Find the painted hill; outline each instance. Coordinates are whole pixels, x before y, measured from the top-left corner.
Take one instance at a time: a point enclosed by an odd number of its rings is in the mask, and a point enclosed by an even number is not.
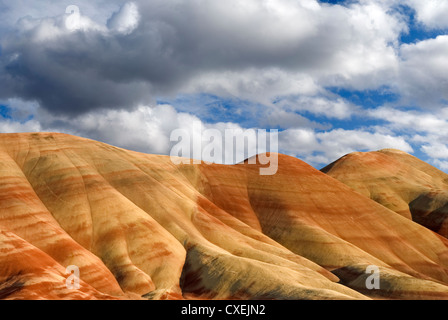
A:
[[[448,299],[448,240],[360,194],[345,185],[295,158],[279,155],[279,170],[275,176],[259,176],[260,165],[242,164],[233,166],[217,165],[174,165],[168,157],[132,152],[94,141],[67,135],[48,133],[33,134],[0,134],[0,299],[223,299],[357,299],[380,298],[405,299]],[[70,264],[80,267],[80,290],[71,290],[66,287],[65,270]],[[372,264],[380,269],[380,290],[366,289],[367,269]]]
[[[358,192],[370,198],[405,217],[414,221],[448,238],[448,175],[443,172],[413,156],[399,150],[385,149],[377,152],[355,153],[347,155],[326,167],[322,171],[346,184]]]

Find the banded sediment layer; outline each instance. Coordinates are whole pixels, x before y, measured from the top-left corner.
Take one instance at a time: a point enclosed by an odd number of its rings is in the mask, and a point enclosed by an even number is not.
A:
[[[278,154],[278,172],[271,176],[259,175],[260,164],[219,165],[199,164],[175,165],[168,156],[141,154],[87,139],[62,134],[48,133],[0,134],[0,299],[313,299],[448,299],[448,240],[421,224],[353,189],[345,184],[293,157]],[[74,291],[66,287],[66,267],[72,265],[80,268],[80,288]],[[380,290],[366,289],[367,266],[376,265],[380,271]]]

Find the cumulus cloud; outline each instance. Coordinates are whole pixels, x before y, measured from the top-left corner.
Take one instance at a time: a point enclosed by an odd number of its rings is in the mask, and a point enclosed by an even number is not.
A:
[[[329,119],[347,119],[360,112],[361,108],[339,97],[330,97],[323,95],[317,95],[315,96],[290,96],[278,104],[284,109],[296,111],[305,111],[313,114],[327,117]]]
[[[394,10],[396,14],[402,13],[404,7],[411,9],[415,15],[415,18],[420,25],[422,27],[429,30],[434,29],[443,29],[448,27],[448,23],[445,16],[448,14],[448,3],[444,0],[403,0],[359,0],[360,3],[365,4],[374,4],[379,5],[386,11]],[[409,17],[402,15],[402,20],[409,20]]]
[[[446,18],[448,14],[448,2],[443,0],[427,0],[423,1],[419,0],[409,0],[409,5],[413,7],[416,11],[417,19],[428,28],[437,29],[448,28],[448,22]]]
[[[419,110],[402,110],[388,106],[378,108],[368,111],[368,116],[375,118],[384,122],[380,127],[383,132],[393,133],[405,137],[407,142],[415,146],[416,151],[419,151],[426,160],[444,170],[445,170],[448,157],[448,149],[446,143],[448,136],[448,110],[445,108],[437,111]]]
[[[439,143],[436,142],[431,145],[426,145],[422,147],[423,151],[427,154],[433,158],[438,159],[448,159],[448,148],[445,144]]]
[[[4,119],[0,121],[0,132],[33,132],[40,131],[63,132],[102,141],[117,146],[141,152],[157,154],[170,154],[173,147],[177,142],[170,140],[172,133],[176,130],[182,130],[190,136],[192,140],[199,141],[203,149],[212,142],[204,136],[204,130],[213,129],[220,133],[222,140],[218,141],[211,141],[216,145],[222,145],[222,163],[237,163],[248,157],[267,150],[258,148],[257,139],[258,128],[245,128],[237,123],[228,122],[208,123],[189,113],[176,111],[171,105],[142,106],[132,110],[96,110],[74,117],[50,114],[44,110],[37,111],[35,119],[26,118],[22,121]],[[362,151],[367,151],[385,148],[396,148],[408,152],[413,152],[412,148],[402,137],[376,131],[332,129],[313,128],[305,125],[301,128],[291,128],[273,134],[278,137],[278,151],[298,157],[307,162],[318,167],[329,163],[342,156],[355,150]],[[16,112],[21,111],[25,117],[34,107],[20,101],[9,101],[17,106]],[[247,146],[241,145],[226,144],[226,129],[238,140],[243,143],[246,137]],[[199,158],[208,161],[215,158],[199,153]],[[191,157],[195,156],[192,150]]]
[[[42,131],[42,128],[39,122],[33,120],[22,123],[8,119],[0,119],[0,133],[4,133],[31,132],[38,132]]]
[[[408,152],[412,152],[414,151],[411,145],[402,136],[386,135],[381,133],[364,131],[362,130],[352,130],[336,129],[329,132],[318,133],[317,136],[322,142],[322,150],[329,150],[328,154],[339,157],[353,150],[366,151],[376,150],[384,148],[393,148]]]
[[[221,1],[135,0],[131,2],[118,0],[78,1],[79,15],[64,12],[70,1],[43,0],[38,3],[22,0],[7,3],[0,1],[0,104],[10,107],[13,117],[0,117],[0,131],[61,131],[88,137],[131,149],[153,153],[168,153],[170,146],[169,135],[176,127],[195,133],[192,123],[199,122],[205,128],[227,129],[247,126],[276,127],[284,129],[279,135],[281,150],[317,165],[327,163],[346,153],[356,150],[374,150],[388,147],[421,152],[443,167],[445,163],[448,113],[447,102],[448,69],[445,62],[448,51],[448,36],[444,35],[407,44],[401,42],[400,35],[410,31],[410,17],[401,9],[404,5],[415,10],[415,17],[425,31],[447,28],[447,1],[435,0],[426,1],[376,0],[343,1],[341,6],[313,0],[233,0]],[[180,95],[212,95],[222,99],[245,102],[229,110],[222,106],[223,112],[234,113],[234,117],[224,123],[214,104],[185,105],[180,110],[168,105],[157,105],[156,100],[172,100]],[[362,92],[386,88],[398,96],[397,102],[369,109],[338,94],[333,88]],[[363,126],[362,119],[378,122],[370,126]],[[411,111],[400,106],[414,107]]]
[[[118,32],[122,34],[127,35],[133,32],[137,28],[140,19],[140,15],[136,4],[132,2],[127,2],[129,3],[124,4],[119,11],[114,13],[108,21],[107,25],[110,29]]]
[[[173,147],[181,141],[172,135],[175,131],[182,131],[182,139],[187,138],[191,140],[191,145],[182,156],[207,161],[215,161],[219,163],[231,164],[238,163],[251,156],[268,151],[264,146],[258,146],[257,136],[258,132],[256,128],[243,128],[238,123],[224,122],[210,124],[202,121],[196,116],[182,112],[177,112],[171,105],[158,105],[153,107],[141,106],[131,111],[125,110],[95,110],[75,117],[59,116],[52,115],[42,110],[38,115],[38,119],[32,119],[21,123],[8,118],[0,122],[0,132],[32,132],[39,131],[62,132],[85,137],[104,142],[117,146],[137,151],[154,154],[169,154],[173,151]],[[206,146],[214,147],[217,151],[220,147],[222,156],[218,159],[211,153],[207,155]],[[214,130],[220,137],[219,141],[212,140],[205,134],[209,130]],[[199,143],[199,150],[194,149],[194,143]]]
[[[401,48],[400,52],[403,60],[400,66],[400,91],[403,96],[404,101],[427,108],[439,108],[447,105],[448,101],[448,93],[446,89],[448,84],[448,65],[445,60],[448,54],[448,35],[443,35],[433,39],[424,40],[414,44],[404,44]]]
[[[308,129],[289,129],[279,133],[279,143],[281,150],[286,153],[300,158],[307,162],[316,166],[328,164],[346,154],[355,151],[368,151],[377,150],[385,148],[393,148],[408,152],[414,152],[413,148],[404,138],[404,137],[376,132],[371,132],[363,130],[351,130],[337,129],[321,132]]]
[[[86,1],[60,0],[41,0],[37,1],[23,0],[10,1],[0,0],[0,6],[2,19],[0,19],[0,27],[2,30],[15,28],[16,22],[23,17],[28,16],[38,19],[60,16],[65,13],[67,7],[75,4],[80,7],[81,14],[87,17],[101,25],[105,25],[107,21],[113,13],[118,11],[124,0],[106,0]]]
[[[178,113],[172,106],[166,105],[160,105],[155,107],[144,106],[140,106],[132,110],[95,110],[75,117],[57,116],[42,112],[39,118],[45,128],[49,131],[61,131],[90,138],[133,150],[142,152],[160,154],[169,154],[171,144],[169,139],[172,131],[178,128],[184,128],[190,126],[191,123],[201,121],[196,117],[186,113]]]
[[[448,172],[448,161],[443,161],[436,159],[438,160],[434,160],[433,164],[442,170],[446,172],[447,170]]]
[[[448,117],[444,117],[442,113],[437,114],[413,110],[406,110],[406,111],[390,107],[384,106],[379,108],[369,110],[365,113],[371,117],[387,122],[392,129],[396,130],[420,133],[436,133],[442,135],[448,135],[448,125],[447,121]]]
[[[370,88],[381,85],[397,71],[397,58],[392,44],[403,27],[400,20],[384,11],[375,3],[364,5],[354,3],[347,7],[321,5],[318,1],[267,0],[194,1],[155,0],[125,3],[110,16],[105,25],[88,18],[83,9],[84,1],[79,3],[81,27],[72,33],[62,24],[63,14],[41,18],[26,18],[26,23],[18,24],[1,43],[3,54],[0,59],[1,77],[0,97],[16,96],[39,101],[43,107],[54,112],[77,114],[100,108],[114,109],[135,107],[160,95],[197,92],[205,89],[210,93],[227,92],[258,99],[263,103],[269,103],[278,96],[319,90],[324,86],[343,85],[359,89]]]

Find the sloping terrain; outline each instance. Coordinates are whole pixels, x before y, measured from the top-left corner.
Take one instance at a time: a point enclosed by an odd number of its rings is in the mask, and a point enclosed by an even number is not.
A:
[[[375,152],[353,153],[345,156],[323,169],[322,171],[346,184],[358,192],[372,199],[386,207],[448,238],[448,175],[445,173],[413,156],[398,150],[386,149]]]
[[[448,240],[354,191],[345,185],[295,158],[278,154],[279,170],[275,176],[259,176],[260,166],[247,163],[233,166],[217,165],[174,165],[169,157],[143,154],[125,150],[87,139],[54,133],[0,134],[0,299],[203,299],[357,299],[380,298],[403,299],[448,299]],[[80,267],[81,288],[77,290],[67,289],[65,267],[72,265]],[[367,268],[370,264],[380,268],[380,290],[366,289]]]

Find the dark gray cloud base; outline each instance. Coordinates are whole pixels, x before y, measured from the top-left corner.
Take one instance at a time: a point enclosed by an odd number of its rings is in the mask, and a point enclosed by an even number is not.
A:
[[[93,20],[86,22],[86,27],[74,32],[68,31],[64,23],[68,17],[62,13],[58,16],[42,18],[25,17],[18,21],[16,28],[1,39],[3,53],[0,59],[1,77],[0,98],[15,96],[37,101],[46,109],[56,113],[77,114],[100,108],[131,108],[145,101],[150,102],[155,96],[174,94],[180,91],[196,78],[207,73],[240,72],[247,70],[259,70],[260,75],[267,69],[272,68],[313,75],[321,85],[347,84],[348,86],[375,87],[378,82],[366,67],[347,65],[347,61],[359,59],[354,53],[357,47],[363,47],[375,62],[375,55],[385,55],[393,58],[393,48],[386,43],[392,37],[380,29],[364,27],[353,18],[353,13],[368,17],[368,12],[362,12],[362,7],[349,9],[337,6],[322,6],[313,1],[295,1],[281,0],[274,6],[269,1],[164,1],[155,0],[134,2],[138,12],[138,24],[127,32],[122,32],[117,24],[125,24],[134,18],[125,5],[109,17],[105,26]],[[379,77],[386,78],[390,64],[374,66]],[[386,23],[400,25],[398,20],[385,14]]]

